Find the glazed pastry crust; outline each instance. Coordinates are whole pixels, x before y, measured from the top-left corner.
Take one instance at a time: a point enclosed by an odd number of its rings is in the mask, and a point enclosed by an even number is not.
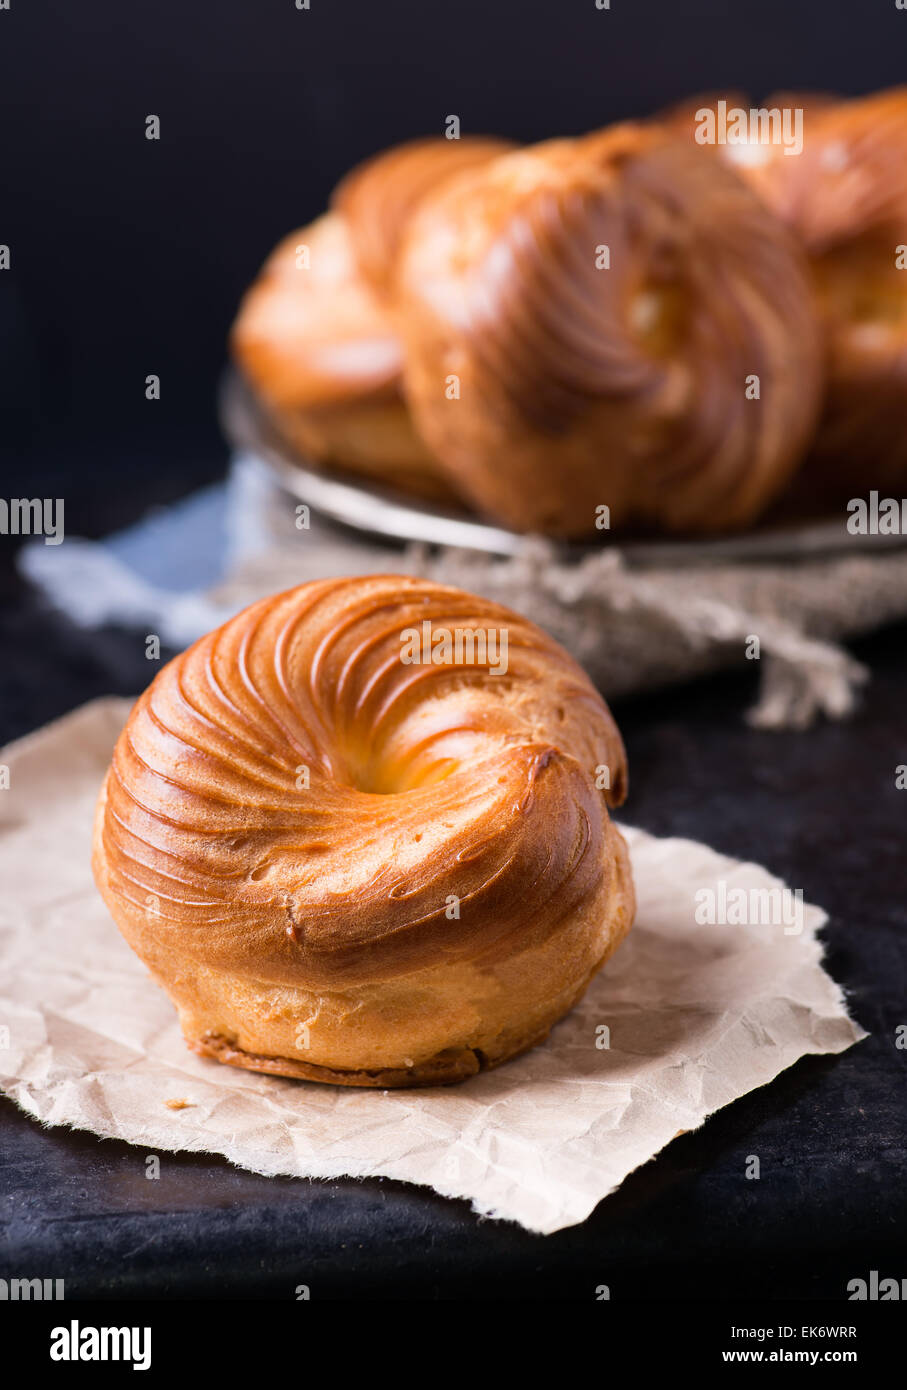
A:
[[[580,668],[535,625],[485,600],[425,581],[389,576],[313,583],[253,606],[168,665],[138,702],[121,737],[98,805],[93,863],[99,888],[122,932],[175,1002],[190,1046],[231,1064],[340,1084],[395,1086],[455,1081],[533,1046],[572,1005],[631,925],[635,902],[626,851],[606,809],[623,798],[626,776],[623,748],[611,715]],[[400,634],[425,622],[435,630],[507,630],[509,655],[506,674],[479,664],[403,664]],[[609,767],[611,790],[596,790],[596,768]]]

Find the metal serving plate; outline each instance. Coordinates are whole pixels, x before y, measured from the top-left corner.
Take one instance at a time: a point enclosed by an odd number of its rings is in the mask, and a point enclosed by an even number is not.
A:
[[[525,544],[525,536],[477,519],[473,515],[408,497],[397,491],[350,477],[316,471],[283,439],[258,406],[248,388],[235,371],[227,371],[221,385],[219,411],[222,429],[232,448],[256,459],[289,493],[326,518],[373,537],[468,549],[503,556],[515,555]],[[843,513],[835,518],[764,527],[729,537],[670,539],[624,536],[618,544],[626,561],[647,568],[739,561],[788,560],[905,545],[906,535],[853,535],[846,530]],[[579,561],[617,543],[613,533],[602,531],[594,542],[555,542],[560,558]]]

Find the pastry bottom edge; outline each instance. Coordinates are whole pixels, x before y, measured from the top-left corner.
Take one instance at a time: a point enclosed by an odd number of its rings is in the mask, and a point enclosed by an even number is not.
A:
[[[443,1051],[423,1062],[408,1068],[386,1068],[351,1070],[336,1069],[292,1058],[274,1057],[245,1051],[232,1043],[223,1034],[211,1033],[195,1039],[186,1038],[187,1046],[197,1054],[231,1066],[287,1078],[344,1086],[384,1089],[457,1084],[482,1071],[489,1070],[529,1050],[548,1036],[550,1027],[493,1058],[478,1049],[454,1048]]]

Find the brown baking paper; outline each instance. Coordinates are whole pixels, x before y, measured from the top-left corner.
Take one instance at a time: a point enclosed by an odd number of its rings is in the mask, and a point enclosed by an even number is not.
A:
[[[10,781],[0,798],[0,1085],[23,1109],[49,1125],[66,1124],[154,1150],[218,1151],[236,1164],[260,1173],[318,1177],[383,1175],[432,1187],[443,1195],[469,1198],[476,1211],[546,1233],[580,1222],[633,1171],[679,1133],[697,1128],[711,1112],[768,1081],[806,1053],[839,1053],[866,1034],[849,1018],[839,986],[823,971],[816,933],[826,919],[820,908],[804,905],[801,927],[701,925],[703,889],[727,896],[735,888],[781,887],[764,869],[721,856],[702,844],[627,830],[640,902],[636,927],[570,1016],[554,1029],[547,1043],[511,1063],[447,1089],[379,1092],[337,1088],[247,1073],[194,1056],[185,1046],[170,1002],[121,938],[94,887],[89,862],[93,804],[129,702],[110,698],[92,703],[0,753]]]

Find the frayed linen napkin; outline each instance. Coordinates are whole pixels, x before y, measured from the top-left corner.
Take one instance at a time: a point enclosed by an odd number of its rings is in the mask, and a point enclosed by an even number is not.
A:
[[[803,728],[821,714],[839,719],[851,713],[869,673],[842,645],[851,638],[907,617],[907,545],[856,549],[841,519],[842,542],[836,553],[812,552],[809,529],[794,536],[785,560],[695,559],[696,545],[674,547],[687,558],[640,565],[612,543],[581,561],[564,561],[555,544],[527,537],[517,554],[499,558],[450,547],[381,544],[313,515],[301,529],[298,503],[254,457],[236,459],[227,484],[206,489],[101,543],[67,537],[61,546],[34,541],[19,551],[19,568],[54,604],[81,626],[122,623],[180,649],[264,595],[310,580],[342,575],[399,572],[456,585],[512,608],[540,623],[577,659],[608,699],[691,680],[720,669],[759,671],[758,699],[747,718],[763,728]],[[759,658],[754,665],[753,639],[759,638]]]
[[[866,1034],[849,1018],[840,988],[823,970],[817,933],[826,916],[756,865],[737,862],[694,842],[626,829],[640,903],[636,926],[569,1017],[555,1027],[548,1041],[521,1058],[448,1089],[386,1092],[360,1091],[256,1075],[198,1058],[185,1047],[172,1006],[122,939],[94,887],[89,860],[94,801],[130,704],[110,698],[94,702],[0,752],[0,998],[0,1087],[26,1111],[48,1125],[68,1125],[154,1150],[217,1152],[258,1174],[324,1178],[382,1175],[432,1187],[445,1196],[467,1198],[478,1212],[545,1234],[580,1222],[633,1171],[683,1131],[694,1129],[712,1112],[772,1079],[806,1053],[839,1053]]]

